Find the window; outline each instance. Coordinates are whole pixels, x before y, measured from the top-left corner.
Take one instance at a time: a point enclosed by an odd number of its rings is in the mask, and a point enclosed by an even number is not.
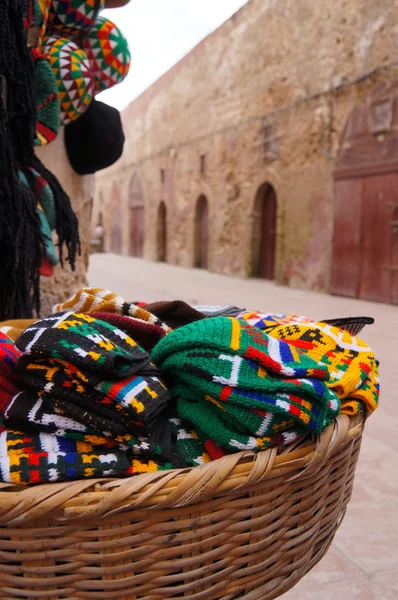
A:
[[[200,172],[203,176],[205,174],[206,168],[206,157],[203,153],[200,157]]]

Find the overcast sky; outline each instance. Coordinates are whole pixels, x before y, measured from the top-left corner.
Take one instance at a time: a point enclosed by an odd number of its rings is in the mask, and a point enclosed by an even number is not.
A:
[[[99,99],[120,109],[125,108],[129,103],[177,62],[202,39],[220,25],[242,6],[246,4],[247,0],[131,0],[127,6],[118,9],[106,10],[101,13],[117,25],[128,39],[132,58],[130,73],[124,82],[99,95]]]

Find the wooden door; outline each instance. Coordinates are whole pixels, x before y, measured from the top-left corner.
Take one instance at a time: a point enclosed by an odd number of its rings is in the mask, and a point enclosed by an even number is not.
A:
[[[208,233],[208,223],[209,219],[208,212],[208,202],[206,196],[201,196],[198,201],[196,209],[195,228],[195,267],[204,269],[208,269],[208,242],[209,238]]]
[[[398,174],[385,174],[363,179],[362,210],[363,217],[362,222],[362,263],[360,287],[358,297],[367,300],[389,303],[393,301],[392,294],[392,288],[394,268],[393,259],[393,247],[392,214],[391,205],[397,201],[398,189]]]
[[[121,195],[119,186],[115,184],[112,189],[111,202],[109,207],[110,213],[110,252],[117,254],[122,254],[122,226],[121,203]]]
[[[388,303],[398,303],[398,91],[398,80],[381,82],[352,112],[344,129],[336,162],[335,179],[335,213],[331,289],[331,293]]]
[[[335,187],[335,213],[333,245],[331,291],[334,294],[355,298],[359,296],[359,290],[361,278],[360,272],[362,267],[361,209],[362,205],[362,179],[352,179],[345,181],[337,181]]]
[[[167,262],[167,212],[166,207],[164,202],[162,202],[159,207],[158,220],[157,236],[158,252],[158,262]]]
[[[274,189],[271,185],[267,185],[264,194],[262,202],[261,227],[261,243],[259,269],[259,277],[268,280],[273,280],[275,273],[275,260],[276,238],[276,214],[277,206],[276,195]]]
[[[392,284],[391,295],[391,300],[393,304],[398,304],[398,198],[397,196],[391,204],[391,212],[392,216],[391,223],[392,250],[391,254],[392,258],[391,273]]]

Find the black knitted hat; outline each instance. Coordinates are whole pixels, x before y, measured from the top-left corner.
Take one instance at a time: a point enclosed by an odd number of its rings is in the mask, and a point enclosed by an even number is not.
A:
[[[65,141],[67,153],[73,169],[80,175],[92,174],[115,163],[122,155],[125,138],[119,111],[99,101],[93,100],[84,114],[78,119],[65,127]]]

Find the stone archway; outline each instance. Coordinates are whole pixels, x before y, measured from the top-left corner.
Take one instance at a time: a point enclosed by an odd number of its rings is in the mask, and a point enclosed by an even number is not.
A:
[[[334,174],[335,182],[335,209],[331,280],[331,293],[345,296],[389,303],[398,303],[398,155],[398,81],[381,83],[359,106],[353,110],[347,122],[342,136]]]
[[[194,266],[198,268],[208,269],[209,239],[208,226],[209,228],[209,214],[208,201],[206,196],[202,194],[197,201],[195,215],[195,243]]]
[[[143,254],[145,234],[145,225],[144,221],[145,215],[145,204],[141,180],[141,179],[137,172],[132,178],[129,185],[129,198],[130,220],[130,230],[129,253],[132,256],[142,258]]]
[[[158,262],[167,262],[167,210],[165,202],[162,201],[159,206],[158,210],[157,227],[157,258]]]
[[[274,187],[268,182],[264,182],[257,191],[253,214],[252,237],[252,276],[269,280],[274,280],[275,274],[276,240],[277,197]]]
[[[118,254],[122,254],[122,222],[121,199],[121,194],[119,185],[115,182],[112,187],[111,200],[109,205],[110,219],[110,242],[109,246],[112,253]]]

